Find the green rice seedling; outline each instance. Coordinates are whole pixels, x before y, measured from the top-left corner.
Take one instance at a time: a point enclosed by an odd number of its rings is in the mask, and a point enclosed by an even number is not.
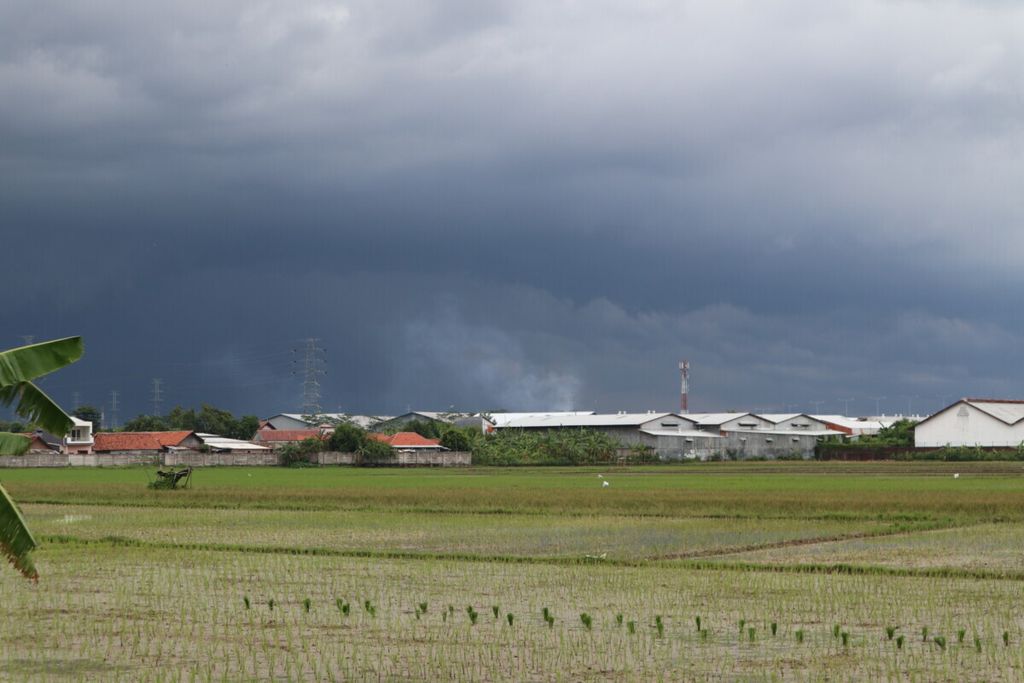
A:
[[[940,649],[944,651],[946,648],[946,638],[943,636],[935,636],[933,640]]]
[[[506,619],[509,626],[512,627],[513,625],[514,620],[514,616],[511,612],[506,614]]]
[[[705,628],[706,629],[701,629],[699,633],[700,633],[701,640],[705,642],[708,640],[709,634],[709,630]]]
[[[622,613],[617,613],[615,619],[616,623],[619,627],[623,624],[623,620],[624,618]]]
[[[974,638],[974,647],[976,651],[976,652],[980,653],[982,649],[982,645],[980,637],[976,636]]]
[[[841,635],[841,640],[844,647],[848,646],[849,642],[849,638],[850,636],[848,632],[843,631],[840,635]]]
[[[343,601],[339,598],[337,602],[339,609],[342,615],[346,617],[350,615],[351,609],[351,605],[347,602]]]
[[[701,616],[697,615],[695,618],[696,628],[699,633],[701,630]]]
[[[740,619],[738,622],[739,630],[741,637],[743,632],[746,623],[745,619]]]
[[[832,635],[834,639],[838,639],[840,636],[841,626],[837,624],[835,626],[834,624],[832,631]]]
[[[548,614],[545,620],[549,628],[553,628],[553,625],[555,620],[553,616],[554,615]]]
[[[267,604],[270,611],[273,611],[275,604],[275,600],[272,598],[268,600]]]
[[[443,622],[447,622],[448,616],[449,613],[446,611],[442,611],[442,620]]]
[[[770,625],[770,631],[772,636],[776,636],[778,628],[778,626],[777,622],[772,621]]]
[[[244,606],[246,610],[249,610],[251,606],[250,599],[248,595],[244,595],[246,596],[243,596],[243,600]]]
[[[550,615],[550,611],[548,607],[546,605],[542,610],[542,618],[546,621],[548,621]]]
[[[627,622],[627,629],[628,633],[632,635],[636,633],[636,622],[631,620]]]
[[[495,619],[497,620],[499,617],[500,608],[497,604],[492,606],[492,611]]]
[[[928,640],[929,628],[925,626],[921,628],[922,642],[926,642]]]
[[[467,606],[467,614],[469,618],[472,625],[475,625],[477,622],[479,614],[472,606]]]
[[[905,641],[905,637],[902,635],[900,635],[896,637],[895,641],[897,648],[898,649],[902,649]]]
[[[796,630],[794,636],[795,634],[796,641],[799,643],[803,643],[804,639],[804,634],[805,636],[803,629],[798,629],[799,630]]]
[[[656,615],[655,620],[655,625],[658,632],[658,636],[663,638],[664,632],[664,625],[662,617],[660,615]]]
[[[428,610],[428,603],[426,602],[420,602],[418,606],[421,613],[426,614]]]
[[[747,632],[749,641],[752,642],[755,640],[756,628],[754,627],[749,627]]]
[[[304,610],[307,613],[311,612],[312,600],[308,597],[303,600],[303,604]]]
[[[415,619],[420,620],[421,618],[422,613],[418,605],[417,605],[414,610]]]
[[[957,634],[957,641],[962,644],[964,641],[966,633],[966,629],[958,629]]]
[[[1004,647],[1009,645],[1010,636],[1009,638],[1009,632],[1005,629],[1002,635],[1002,639],[1004,643]]]
[[[899,628],[895,626],[888,626],[884,628],[888,640],[893,640],[896,630]]]
[[[580,613],[580,619],[583,624],[587,630],[591,630],[592,626],[592,617],[587,613]]]

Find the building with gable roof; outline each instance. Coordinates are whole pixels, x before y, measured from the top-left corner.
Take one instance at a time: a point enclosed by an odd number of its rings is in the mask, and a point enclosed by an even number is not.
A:
[[[915,428],[915,448],[963,447],[1015,448],[1024,444],[1024,400],[972,398],[963,398],[919,422]]]

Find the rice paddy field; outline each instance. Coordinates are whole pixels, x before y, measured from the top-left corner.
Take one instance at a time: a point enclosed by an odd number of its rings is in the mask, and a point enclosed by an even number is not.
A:
[[[33,585],[11,570],[0,571],[0,680],[234,681],[238,680],[525,681],[789,681],[1017,681],[1024,677],[1024,467],[1016,463],[708,463],[668,467],[420,470],[225,468],[196,470],[190,490],[150,491],[147,469],[0,470],[3,484],[20,504],[41,546],[34,556],[42,578]]]

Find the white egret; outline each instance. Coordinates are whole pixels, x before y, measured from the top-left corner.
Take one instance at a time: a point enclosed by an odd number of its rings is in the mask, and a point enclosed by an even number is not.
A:
[[[602,487],[608,487],[610,486],[610,482],[609,482],[606,480],[602,482]]]

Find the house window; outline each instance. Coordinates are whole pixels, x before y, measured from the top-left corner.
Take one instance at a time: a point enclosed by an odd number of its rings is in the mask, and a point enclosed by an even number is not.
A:
[[[741,422],[737,424],[741,427],[748,428],[756,428],[757,424],[756,422]]]
[[[672,428],[676,428],[679,426],[678,423],[674,423],[662,422],[661,425],[663,427]]]
[[[766,443],[773,443],[773,438],[766,438]]]
[[[792,437],[792,442],[797,443],[799,443],[800,439],[797,437]]]

